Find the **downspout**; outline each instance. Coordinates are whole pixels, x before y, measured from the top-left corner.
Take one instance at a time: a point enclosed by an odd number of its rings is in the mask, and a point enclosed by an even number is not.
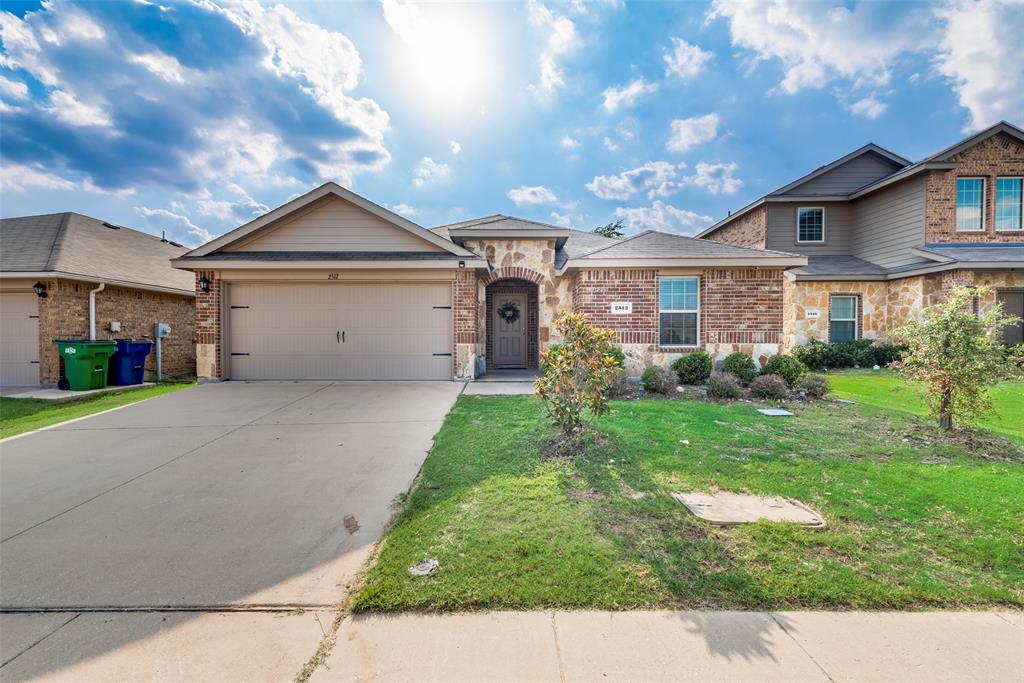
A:
[[[90,291],[89,327],[90,329],[90,341],[96,341],[96,302],[95,295],[105,289],[106,282],[101,282],[97,288]]]

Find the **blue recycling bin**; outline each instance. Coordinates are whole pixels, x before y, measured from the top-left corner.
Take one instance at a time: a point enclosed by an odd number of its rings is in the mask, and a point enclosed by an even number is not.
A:
[[[110,360],[108,379],[108,385],[126,385],[141,384],[144,379],[145,358],[151,351],[153,342],[149,340],[120,339],[115,341],[117,346],[116,352]]]

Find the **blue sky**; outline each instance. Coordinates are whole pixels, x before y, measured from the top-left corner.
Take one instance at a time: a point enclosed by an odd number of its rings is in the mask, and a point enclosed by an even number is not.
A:
[[[109,2],[5,2],[0,17],[0,213],[5,216],[73,210],[195,245],[330,179],[427,226],[498,212],[586,229],[622,218],[630,231],[652,228],[690,234],[809,170],[872,141],[913,160],[1003,118],[1021,125],[1024,112],[1024,63],[1017,52],[1024,29],[1024,3],[967,0],[943,3],[646,2],[406,3]]]

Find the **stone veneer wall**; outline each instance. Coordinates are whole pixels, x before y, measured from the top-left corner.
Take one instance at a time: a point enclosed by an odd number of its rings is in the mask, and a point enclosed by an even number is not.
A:
[[[928,174],[926,188],[926,243],[1024,242],[1024,231],[995,231],[995,180],[997,176],[1024,176],[1024,146],[1008,136],[1000,134],[992,137],[954,157],[957,168],[947,171],[933,171]],[[956,232],[956,183],[957,177],[985,177],[984,231],[974,232]]]
[[[121,338],[153,338],[155,322],[168,322],[173,334],[162,342],[162,370],[166,375],[191,374],[195,369],[194,322],[194,305],[191,297],[109,285],[96,295],[96,333],[98,339]],[[87,339],[89,335],[89,294],[98,284],[59,279],[43,280],[47,288],[48,297],[39,299],[40,383],[46,385],[56,384],[61,374],[61,360],[52,339],[61,338]],[[148,374],[155,373],[155,351],[147,356],[146,369]],[[121,332],[109,332],[112,320],[121,323]]]
[[[745,246],[762,249],[766,249],[767,227],[767,206],[763,205],[732,221],[725,226],[707,236],[706,239],[740,246]]]

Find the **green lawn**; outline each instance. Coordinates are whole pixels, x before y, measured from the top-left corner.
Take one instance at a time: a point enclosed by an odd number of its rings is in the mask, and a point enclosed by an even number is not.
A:
[[[852,370],[828,374],[835,396],[883,408],[919,415],[927,415],[927,409],[922,398],[920,386],[906,381],[893,371]],[[989,390],[996,412],[985,418],[979,426],[1024,444],[1024,382],[1004,382]]]
[[[594,436],[584,454],[571,461],[544,459],[545,445],[551,434],[542,406],[534,397],[468,397],[461,397],[443,424],[417,484],[396,520],[356,601],[356,610],[515,608],[620,608],[643,607],[736,608],[898,608],[1024,605],[1024,449],[1001,438],[979,435],[951,440],[914,416],[867,406],[825,402],[794,407],[797,417],[765,419],[748,402],[730,405],[679,400],[620,401],[599,424],[608,437]],[[830,527],[820,532],[768,521],[731,528],[715,528],[694,518],[668,496],[671,491],[717,488],[799,498],[824,513]],[[431,577],[412,577],[406,567],[430,557],[439,560],[440,570]]]
[[[54,403],[33,399],[0,398],[0,438],[4,438],[76,418],[180,390],[195,385],[188,383],[172,383],[91,396],[63,403]]]

